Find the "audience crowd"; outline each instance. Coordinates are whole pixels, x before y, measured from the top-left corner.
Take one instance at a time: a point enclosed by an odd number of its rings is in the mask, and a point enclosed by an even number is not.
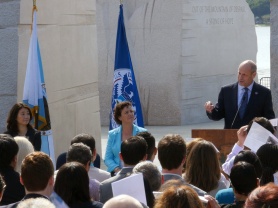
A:
[[[212,142],[204,140],[207,138],[197,138],[187,143],[181,135],[175,134],[168,134],[159,140],[157,147],[153,135],[145,129],[136,126],[131,123],[134,117],[131,107],[127,101],[116,107],[116,122],[121,126],[115,130],[110,131],[104,160],[109,172],[93,165],[98,156],[93,136],[83,133],[76,135],[72,140],[67,152],[63,153],[58,157],[59,166],[55,172],[53,163],[48,155],[40,151],[36,138],[41,139],[30,125],[31,115],[28,106],[19,104],[15,105],[10,113],[5,134],[0,134],[0,208],[24,208],[28,207],[37,208],[50,207],[91,208],[146,208],[257,208],[262,207],[271,208],[278,207],[278,144],[272,141],[260,146],[256,152],[247,149],[244,145],[247,136],[254,121],[274,135],[276,130],[266,118],[255,118],[249,125],[241,127],[237,132],[238,140],[234,145],[225,162],[221,164],[219,158],[219,152]],[[152,163],[157,155],[160,166]],[[28,131],[33,132],[32,138],[26,137]],[[129,182],[136,177],[136,183]],[[115,187],[122,187],[120,193]]]

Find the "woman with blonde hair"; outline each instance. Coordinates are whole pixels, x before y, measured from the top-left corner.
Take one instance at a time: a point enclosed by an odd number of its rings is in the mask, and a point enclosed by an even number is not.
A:
[[[210,195],[214,197],[218,190],[227,188],[227,184],[224,177],[221,173],[220,165],[215,147],[212,143],[204,140],[205,141],[200,141],[194,145],[187,158],[186,163],[186,168],[184,178],[186,182],[195,186],[205,191]]]
[[[25,157],[30,153],[34,152],[34,148],[31,142],[26,138],[22,136],[18,136],[14,137],[15,140],[18,145],[19,149],[17,157],[17,162],[15,170],[19,173],[21,173],[21,164]]]

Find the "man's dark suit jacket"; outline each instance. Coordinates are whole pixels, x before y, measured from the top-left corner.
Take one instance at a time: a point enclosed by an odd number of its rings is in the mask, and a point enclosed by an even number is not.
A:
[[[28,194],[24,196],[24,197],[21,201],[11,204],[10,204],[6,206],[1,206],[0,208],[16,208],[20,202],[26,200],[26,199],[35,198],[43,198],[48,199],[47,197],[39,194],[31,193],[33,194]]]
[[[243,126],[248,124],[254,117],[264,117],[268,119],[272,119],[275,118],[275,113],[274,115],[272,100],[271,91],[267,88],[254,82],[254,83],[249,100],[247,106],[244,117],[241,119],[237,113],[238,109],[238,83],[222,87],[218,98],[218,102],[212,112],[210,113],[207,112],[208,117],[212,120],[219,120],[223,118],[225,119],[225,124],[224,129],[237,129]],[[233,124],[234,117],[235,120]]]
[[[104,203],[103,204],[111,198],[113,197],[112,187],[111,184],[116,181],[120,180],[131,175],[133,168],[131,167],[125,167],[127,168],[123,168],[117,175],[106,180],[101,183],[100,188],[100,202]]]

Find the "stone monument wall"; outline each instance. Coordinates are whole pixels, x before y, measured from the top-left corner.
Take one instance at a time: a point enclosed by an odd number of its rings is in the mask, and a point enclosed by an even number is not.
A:
[[[204,103],[210,99],[213,103],[217,102],[218,94],[222,86],[233,83],[237,81],[237,73],[238,65],[243,61],[249,59],[256,61],[257,43],[253,14],[245,0],[236,0],[232,1],[226,0],[215,0],[211,1],[203,0],[183,0],[182,38],[182,67],[181,86],[182,90],[181,103],[182,124],[198,123],[204,121],[209,121],[204,110]]]
[[[210,0],[176,0],[172,1],[156,0],[123,0],[124,17],[128,42],[141,101],[144,117],[145,125],[178,125],[204,122],[208,120],[203,107],[206,100],[216,101],[221,86],[235,82],[238,66],[243,60],[250,59],[256,61],[257,46],[253,15],[245,0]],[[119,10],[118,1],[103,0],[97,0],[97,24],[98,28],[99,68],[100,112],[102,125],[108,125],[110,108],[113,76],[117,22]]]
[[[270,1],[271,11],[270,17],[271,29],[270,49],[271,69],[271,87],[272,95],[274,110],[276,117],[278,117],[278,2],[276,1]]]
[[[181,61],[180,57],[181,45],[181,0],[170,1],[152,0],[123,0],[124,19],[129,47],[138,89],[142,107],[145,124],[152,125],[179,125],[181,120],[180,107],[180,89]],[[111,106],[111,99],[114,65],[116,34],[119,10],[119,2],[108,0],[97,0],[97,16],[98,36],[99,58],[99,83],[101,114],[101,121],[103,125],[109,125],[109,114]]]
[[[3,133],[6,129],[6,121],[8,113],[12,105],[16,102],[17,98],[17,84],[18,52],[18,28],[19,20],[20,0],[0,1],[0,119],[0,133]]]
[[[72,0],[48,0],[46,1],[37,1],[38,13],[37,12],[38,35],[45,78],[46,87],[50,112],[50,116],[54,140],[56,157],[62,152],[66,151],[70,145],[70,141],[75,135],[83,132],[91,134],[95,137],[97,151],[101,154],[101,136],[99,108],[98,75],[97,43],[96,34],[97,33],[95,16],[96,12],[95,1],[87,0],[82,1]],[[26,0],[21,0],[20,5],[20,18],[18,30],[19,43],[18,70],[18,75],[15,81],[18,80],[17,97],[18,101],[22,100],[23,87],[25,76],[30,36],[30,28],[32,13],[32,1]]]

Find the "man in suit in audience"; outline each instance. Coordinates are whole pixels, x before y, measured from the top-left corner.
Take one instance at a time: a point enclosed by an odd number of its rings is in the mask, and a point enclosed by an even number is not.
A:
[[[85,133],[83,133],[76,135],[71,141],[71,145],[75,143],[82,143],[86,145],[90,148],[92,153],[92,157],[88,174],[91,180],[95,179],[100,182],[101,182],[111,177],[110,173],[99,168],[94,166],[95,162],[97,157],[99,157],[96,150],[95,145],[95,140],[93,136]],[[57,159],[56,169],[59,169],[59,167],[66,163],[66,153],[62,153]]]
[[[25,189],[26,194],[22,200],[33,198],[42,198],[49,199],[50,196],[53,190],[54,184],[54,169],[53,164],[49,156],[42,152],[33,152],[26,156],[22,163],[20,181],[23,185]],[[6,208],[16,208],[20,202],[20,201],[13,204],[6,206]]]
[[[152,134],[146,131],[147,132],[141,132],[136,135],[143,137],[147,143],[148,147],[147,152],[147,160],[153,162],[153,160],[154,160],[157,153],[157,149],[155,145],[155,139]]]
[[[142,161],[146,160],[147,156],[147,144],[145,140],[142,137],[138,136],[133,136],[128,139],[123,141],[121,144],[121,152],[119,153],[120,157],[121,160],[124,164],[123,168],[118,172],[116,176],[113,177],[102,182],[100,186],[100,200],[103,204],[104,203],[108,200],[113,197],[112,187],[111,184],[116,181],[120,180],[131,175],[134,166],[141,161]]]
[[[184,140],[180,135],[176,134],[168,134],[163,137],[159,142],[158,147],[158,158],[162,167],[162,174],[164,179],[164,183],[169,180],[174,179],[180,180],[184,181],[182,177],[182,172],[183,166],[186,161],[186,144]],[[202,190],[190,184],[184,184],[189,186],[195,190],[199,196],[203,196],[207,193]]]
[[[246,125],[255,117],[264,117],[268,119],[272,119],[275,118],[273,107],[271,92],[269,89],[255,82],[254,79],[256,75],[257,67],[255,63],[250,60],[246,60],[239,65],[238,72],[238,82],[221,88],[218,99],[218,103],[214,106],[211,101],[207,101],[204,106],[207,114],[208,118],[212,120],[219,120],[224,118],[225,122],[224,129],[238,129],[242,126]]]

